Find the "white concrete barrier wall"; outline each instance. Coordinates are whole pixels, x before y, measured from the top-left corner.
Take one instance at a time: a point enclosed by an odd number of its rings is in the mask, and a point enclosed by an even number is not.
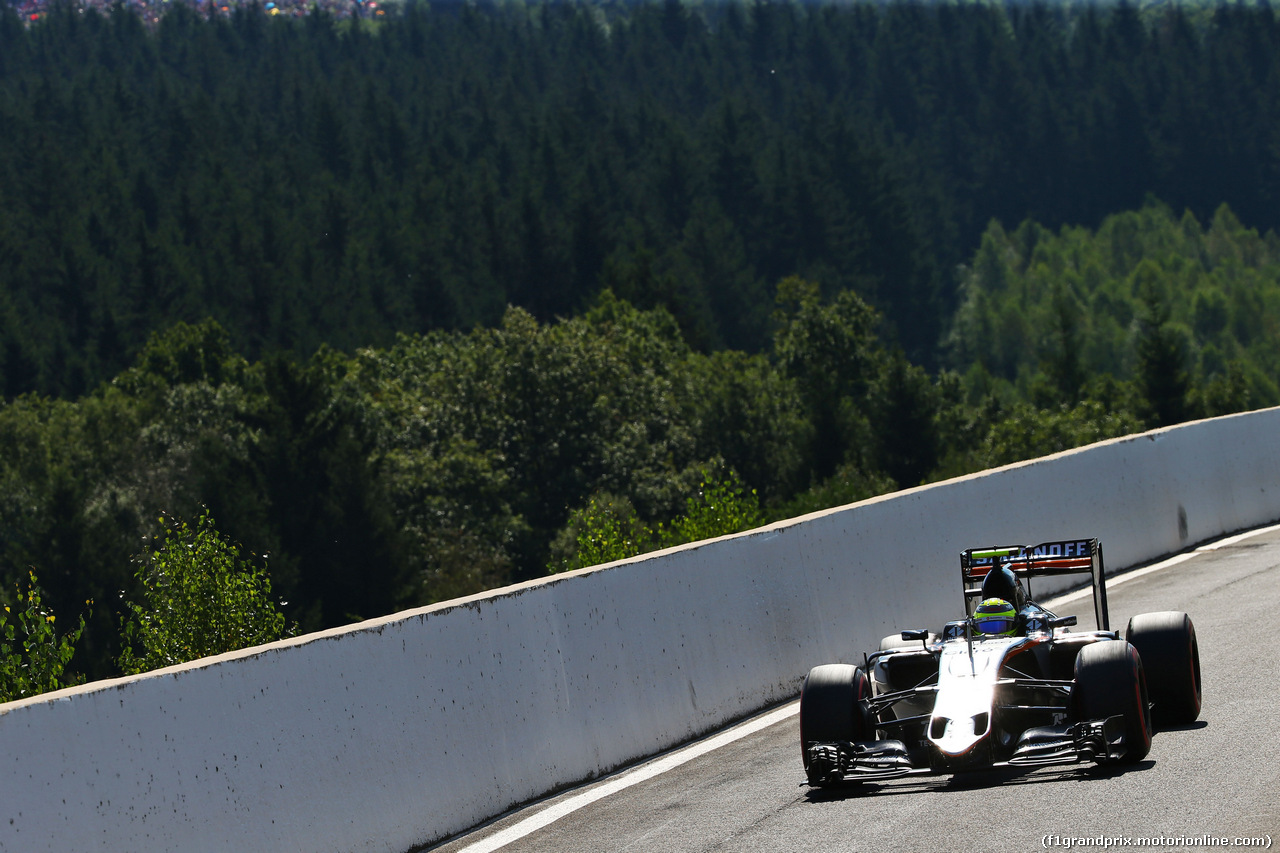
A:
[[[855,661],[883,635],[904,626],[935,626],[962,613],[957,555],[965,547],[1099,536],[1111,569],[1139,564],[1218,535],[1280,519],[1280,410],[1267,410],[1146,434],[781,523],[752,533],[541,581],[130,679],[98,683],[0,707],[0,849],[25,851],[118,850],[406,851],[460,831],[519,803],[655,753],[796,693],[804,673],[818,662]]]

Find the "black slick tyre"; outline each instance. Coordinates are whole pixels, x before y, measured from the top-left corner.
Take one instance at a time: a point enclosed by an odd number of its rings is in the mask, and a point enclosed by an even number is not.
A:
[[[1099,720],[1118,715],[1124,718],[1125,754],[1121,760],[1126,763],[1134,763],[1145,758],[1150,749],[1152,733],[1148,695],[1142,659],[1137,649],[1126,641],[1108,640],[1090,644],[1081,649],[1076,659],[1071,703],[1078,720]]]
[[[864,703],[871,695],[869,680],[861,668],[844,664],[827,664],[813,668],[806,677],[802,689],[800,705],[800,734],[803,762],[810,784],[818,786],[837,784],[811,765],[809,745],[816,743],[852,742],[870,739]]]
[[[1188,614],[1178,611],[1166,611],[1134,615],[1126,628],[1126,639],[1138,650],[1144,664],[1155,721],[1162,725],[1183,725],[1193,723],[1199,716],[1202,700],[1201,671],[1195,629]]]

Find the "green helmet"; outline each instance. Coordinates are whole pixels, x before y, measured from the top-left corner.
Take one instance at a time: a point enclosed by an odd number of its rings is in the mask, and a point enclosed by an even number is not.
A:
[[[1013,636],[1016,615],[1016,611],[1011,603],[1001,598],[987,598],[980,603],[976,609],[974,616],[974,621],[976,629],[983,634],[993,636]]]

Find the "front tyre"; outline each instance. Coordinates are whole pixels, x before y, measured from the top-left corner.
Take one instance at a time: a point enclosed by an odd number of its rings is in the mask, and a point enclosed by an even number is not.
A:
[[[813,668],[804,680],[800,703],[800,734],[803,764],[810,784],[816,786],[838,785],[841,780],[833,778],[829,773],[830,768],[811,766],[810,745],[816,743],[843,743],[869,740],[870,731],[864,703],[872,697],[869,682],[862,668],[844,664],[828,664]]]
[[[1076,659],[1072,703],[1078,720],[1099,720],[1118,715],[1124,718],[1124,739],[1126,751],[1121,761],[1134,764],[1149,754],[1152,734],[1147,688],[1142,659],[1137,649],[1126,641],[1100,641],[1083,647]]]
[[[1155,718],[1163,725],[1183,725],[1193,723],[1200,713],[1202,700],[1201,671],[1195,629],[1188,615],[1177,610],[1134,615],[1126,628],[1126,640],[1137,648],[1144,664]]]

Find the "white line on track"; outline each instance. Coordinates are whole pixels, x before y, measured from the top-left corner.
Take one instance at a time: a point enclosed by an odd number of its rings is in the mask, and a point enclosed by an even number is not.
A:
[[[623,773],[611,780],[560,801],[490,836],[460,849],[456,853],[492,853],[592,803],[665,773],[699,757],[799,714],[799,702],[794,701],[775,710],[749,720],[712,737],[675,751],[665,757],[645,764]],[[1108,589],[1186,561],[1200,553],[1225,547],[1250,537],[1280,530],[1280,524],[1228,537],[1137,570],[1107,579]],[[1045,606],[1049,609],[1092,595],[1091,586],[1045,602]]]
[[[1107,578],[1106,585],[1108,592],[1115,587],[1133,580],[1176,565],[1192,558],[1202,552],[1210,551],[1229,546],[1248,538],[1280,530],[1280,524],[1249,531],[1209,543],[1187,552],[1182,553],[1146,567]],[[1092,596],[1092,587],[1089,586],[1045,602],[1044,607],[1051,611],[1064,604]]]
[[[705,754],[780,722],[798,713],[799,703],[793,701],[787,705],[752,719],[710,738],[676,751],[665,757],[628,771],[610,781],[554,804],[523,820],[482,840],[461,849],[457,853],[491,853],[544,827],[594,802],[662,774]]]

